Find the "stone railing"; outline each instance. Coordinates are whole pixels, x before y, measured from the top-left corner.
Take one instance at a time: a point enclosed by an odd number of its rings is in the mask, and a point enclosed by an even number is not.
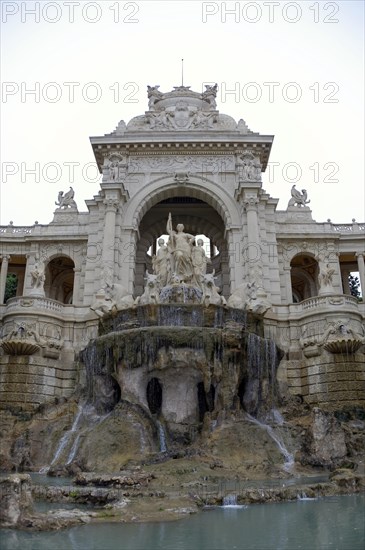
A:
[[[357,308],[358,301],[354,296],[348,295],[332,294],[334,295],[318,296],[312,297],[305,300],[295,305],[301,306],[302,311],[307,311],[307,310],[319,307],[338,307],[344,305]]]
[[[33,233],[34,227],[35,226],[17,226],[10,225],[6,226],[1,226],[0,229],[0,234],[20,234],[24,235]]]
[[[55,300],[48,298],[44,297],[32,297],[23,296],[9,299],[6,305],[6,314],[18,310],[24,312],[28,309],[34,309],[47,311],[61,314],[63,311],[63,304]]]
[[[342,233],[365,232],[365,224],[351,223],[353,224],[332,224],[332,227],[334,231]]]

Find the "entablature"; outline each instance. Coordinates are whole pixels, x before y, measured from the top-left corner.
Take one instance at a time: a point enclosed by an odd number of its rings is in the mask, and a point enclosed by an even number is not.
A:
[[[266,170],[273,140],[273,136],[245,136],[244,139],[220,136],[215,137],[206,135],[201,137],[189,135],[176,137],[176,135],[168,136],[164,134],[164,137],[141,136],[137,136],[130,140],[121,141],[120,136],[116,137],[91,137],[90,139],[98,167],[101,174],[105,157],[114,154],[129,155],[168,155],[175,154],[204,155],[241,154],[248,150],[259,156],[262,167],[262,172]]]

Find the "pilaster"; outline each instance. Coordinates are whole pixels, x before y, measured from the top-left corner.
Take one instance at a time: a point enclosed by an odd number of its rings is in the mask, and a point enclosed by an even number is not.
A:
[[[0,304],[4,303],[5,290],[8,271],[9,261],[11,257],[9,256],[11,255],[2,255],[1,257],[2,259],[0,275]]]

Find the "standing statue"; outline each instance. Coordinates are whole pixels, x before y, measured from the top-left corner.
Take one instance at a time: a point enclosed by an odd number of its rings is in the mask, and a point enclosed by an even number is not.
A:
[[[118,181],[119,179],[119,164],[117,161],[113,161],[109,164],[109,168],[110,180],[114,181]]]
[[[199,285],[203,278],[206,273],[207,268],[207,264],[209,260],[206,255],[204,248],[204,243],[202,239],[198,239],[197,246],[194,246],[192,250],[192,260],[194,271],[194,275],[196,280]]]
[[[302,192],[296,190],[296,186],[294,184],[291,189],[291,199],[289,200],[288,207],[294,206],[301,207],[305,207],[307,203],[308,205],[310,202],[310,200],[307,200],[307,191],[304,189],[302,189]]]
[[[30,272],[31,278],[31,286],[36,289],[43,288],[43,285],[45,281],[45,274],[43,268],[39,267],[38,263],[35,263],[33,270]]]
[[[152,263],[154,274],[156,274],[159,285],[162,287],[166,286],[170,277],[171,270],[170,259],[170,254],[168,249],[163,238],[160,238],[158,241],[159,248],[156,254],[152,259]]]
[[[194,236],[184,232],[184,225],[179,223],[176,227],[176,231],[173,231],[171,213],[169,213],[166,230],[169,236],[168,249],[171,254],[173,278],[177,281],[191,283],[194,277],[194,268],[192,260],[192,249],[195,238]]]

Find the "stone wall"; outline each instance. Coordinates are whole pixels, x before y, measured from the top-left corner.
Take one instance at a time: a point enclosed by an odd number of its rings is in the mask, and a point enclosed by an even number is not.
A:
[[[67,366],[64,362],[36,356],[13,356],[5,355],[0,357],[0,407],[20,406],[25,410],[32,410],[40,404],[50,402],[54,402],[55,398],[66,397],[70,396],[76,386],[77,374],[75,367],[71,366]]]
[[[309,405],[321,405],[325,404],[331,407],[344,406],[358,404],[365,405],[365,356],[361,353],[352,354],[347,356],[342,354],[334,355],[324,351],[320,357],[304,358],[299,358],[300,352],[290,355],[290,359],[285,361],[283,366],[286,370],[286,377],[289,390],[292,394],[301,395]]]

